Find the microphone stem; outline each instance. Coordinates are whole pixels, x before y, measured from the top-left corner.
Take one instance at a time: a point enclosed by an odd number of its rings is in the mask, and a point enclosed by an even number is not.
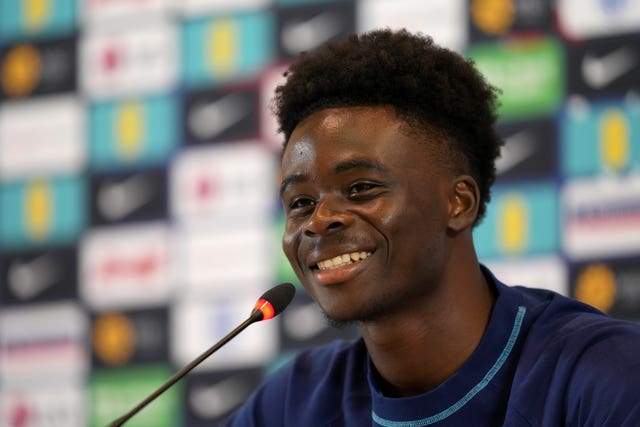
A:
[[[251,324],[262,319],[262,311],[254,310],[249,317],[215,344],[175,374],[154,392],[127,413],[111,423],[108,427],[119,427],[175,383],[221,347],[241,332]]]

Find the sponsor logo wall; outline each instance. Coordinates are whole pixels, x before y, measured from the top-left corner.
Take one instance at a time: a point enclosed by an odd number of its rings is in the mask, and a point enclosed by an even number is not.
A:
[[[103,426],[125,412],[247,316],[257,296],[282,280],[298,283],[280,249],[283,216],[276,191],[280,141],[268,102],[286,67],[300,50],[312,50],[329,39],[378,27],[405,28],[430,34],[437,42],[472,58],[490,81],[502,89],[499,131],[506,141],[488,214],[474,235],[480,258],[506,282],[548,288],[584,301],[618,318],[640,320],[640,0],[611,1],[597,0],[165,0],[0,0],[0,425],[14,427],[67,426]],[[329,329],[306,293],[299,292],[288,311],[272,322],[258,323],[137,416],[132,426],[205,426],[225,418],[264,378],[303,347],[356,334],[353,329]]]

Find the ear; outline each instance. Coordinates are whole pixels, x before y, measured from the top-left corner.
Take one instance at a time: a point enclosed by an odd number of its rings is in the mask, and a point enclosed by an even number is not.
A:
[[[468,175],[463,175],[455,178],[452,182],[449,200],[449,211],[448,226],[451,231],[455,232],[459,232],[472,226],[477,216],[480,198],[480,192],[477,184],[474,178]]]

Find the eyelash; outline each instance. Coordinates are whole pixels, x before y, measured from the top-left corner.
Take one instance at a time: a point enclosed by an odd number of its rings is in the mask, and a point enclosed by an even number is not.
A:
[[[350,197],[357,196],[359,192],[360,193],[365,192],[372,189],[376,187],[376,184],[369,182],[358,182],[354,184],[352,184],[349,188],[348,193]],[[358,190],[359,187],[361,191],[356,191]],[[365,188],[361,188],[362,187],[367,187]],[[353,193],[355,192],[356,194]]]
[[[307,198],[302,197],[300,198],[295,199],[290,203],[289,208],[290,210],[306,208],[306,207],[310,206],[306,204],[303,206],[295,206],[302,202],[312,202],[309,204],[315,205],[315,201],[311,200],[313,199]]]

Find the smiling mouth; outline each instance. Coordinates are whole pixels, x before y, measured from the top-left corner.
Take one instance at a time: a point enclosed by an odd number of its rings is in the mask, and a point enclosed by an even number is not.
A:
[[[355,252],[347,253],[328,259],[319,262],[311,268],[318,270],[328,270],[338,268],[346,265],[355,263],[365,259],[371,256],[372,252],[360,251],[362,252]]]

